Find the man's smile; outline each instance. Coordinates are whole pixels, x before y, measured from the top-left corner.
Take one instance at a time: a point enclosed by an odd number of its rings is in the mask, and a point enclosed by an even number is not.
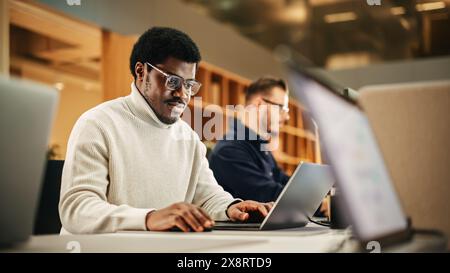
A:
[[[174,114],[180,115],[185,109],[186,105],[185,103],[181,102],[177,102],[171,101],[173,102],[166,102],[166,104],[171,112]]]

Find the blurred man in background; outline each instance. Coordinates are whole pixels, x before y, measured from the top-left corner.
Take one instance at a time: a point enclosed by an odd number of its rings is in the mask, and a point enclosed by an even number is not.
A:
[[[277,141],[279,130],[289,119],[288,96],[287,85],[283,80],[269,77],[265,77],[253,82],[246,91],[246,108],[257,114],[247,115],[243,118],[234,120],[230,131],[216,145],[210,156],[210,166],[219,184],[226,190],[238,198],[256,200],[262,202],[270,202],[276,200],[289,178],[277,165],[270,148],[276,149],[276,145],[272,147],[270,141]],[[246,137],[241,139],[241,135]]]

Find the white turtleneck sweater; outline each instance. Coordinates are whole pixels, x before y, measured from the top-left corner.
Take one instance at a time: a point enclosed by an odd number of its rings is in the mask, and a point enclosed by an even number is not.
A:
[[[227,220],[226,209],[235,199],[218,185],[205,157],[206,148],[188,124],[181,120],[171,125],[164,124],[157,117],[133,83],[131,94],[102,104],[84,113],[75,124],[69,139],[67,153],[63,171],[59,211],[63,228],[62,233],[66,231],[74,234],[115,232],[121,230],[146,230],[145,218],[148,212],[166,207],[176,202],[187,202],[200,206],[216,220]]]

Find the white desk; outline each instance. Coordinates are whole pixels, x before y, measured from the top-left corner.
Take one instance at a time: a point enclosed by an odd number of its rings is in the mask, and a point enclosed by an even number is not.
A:
[[[208,253],[270,253],[275,252],[288,253],[311,252],[333,252],[340,251],[351,252],[357,250],[356,244],[349,239],[350,235],[348,231],[337,231],[310,224],[306,228],[278,231],[216,231],[201,233],[157,232],[123,232],[112,234],[90,235],[73,235],[61,236],[57,235],[41,236],[33,236],[28,242],[1,251],[6,252],[71,252],[72,247],[84,253],[101,252],[145,252],[149,253],[162,252],[172,252],[183,253],[187,252]],[[411,242],[386,250],[405,252],[439,251],[445,249],[446,240],[420,236]]]

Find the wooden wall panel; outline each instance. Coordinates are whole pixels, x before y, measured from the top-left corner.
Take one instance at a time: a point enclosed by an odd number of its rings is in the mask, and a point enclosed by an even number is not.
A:
[[[8,0],[0,0],[0,45],[1,43],[0,52],[0,74],[5,75],[9,75],[9,68],[10,70],[9,60],[9,15]]]
[[[101,78],[103,89],[104,100],[109,100],[128,95],[130,92],[130,87],[133,80],[129,67],[129,60],[131,51],[137,37],[131,36],[125,36],[104,30],[102,34],[102,59]]]

